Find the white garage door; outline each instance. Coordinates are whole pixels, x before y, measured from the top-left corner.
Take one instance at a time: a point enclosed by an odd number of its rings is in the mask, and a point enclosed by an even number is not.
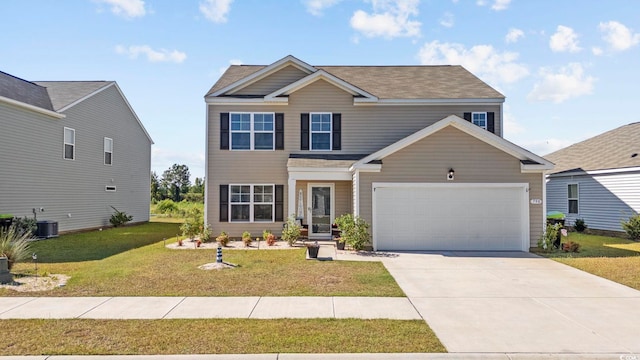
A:
[[[373,197],[373,227],[374,247],[379,250],[528,250],[528,200],[525,184],[393,184],[375,183]]]

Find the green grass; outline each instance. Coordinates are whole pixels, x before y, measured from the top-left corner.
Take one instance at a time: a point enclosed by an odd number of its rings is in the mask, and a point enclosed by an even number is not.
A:
[[[535,252],[540,255],[616,282],[640,290],[640,246],[640,242],[635,242],[619,238],[575,233],[569,233],[568,238],[563,239],[563,242],[572,241],[581,244],[581,251],[577,253],[568,253],[560,251],[555,251],[550,253],[540,252]]]
[[[33,251],[38,254],[39,273],[65,274],[71,276],[65,287],[33,294],[40,296],[405,296],[402,291],[382,264],[378,262],[316,261],[305,260],[305,250],[224,250],[224,261],[240,265],[234,269],[205,271],[198,269],[199,265],[215,262],[216,253],[215,249],[183,250],[166,249],[162,239],[166,237],[168,243],[175,241],[178,225],[167,223],[148,223],[142,225],[67,235],[58,238],[34,243]],[[14,273],[33,273],[34,266],[30,263],[15,265]],[[0,289],[0,296],[14,296],[25,295],[7,289]]]
[[[8,329],[0,339],[0,347],[3,355],[49,355],[71,354],[75,355],[148,354],[212,354],[299,353],[423,352],[446,352],[444,348],[424,321],[334,319],[272,320],[225,319],[187,320],[0,320],[0,328]]]

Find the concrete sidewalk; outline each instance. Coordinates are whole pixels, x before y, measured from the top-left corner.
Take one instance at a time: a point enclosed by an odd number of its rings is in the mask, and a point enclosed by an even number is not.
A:
[[[70,318],[93,319],[168,319],[217,318],[274,319],[283,318],[348,318],[371,319],[422,320],[421,316],[408,299],[401,297],[0,297],[0,319],[66,319]]]

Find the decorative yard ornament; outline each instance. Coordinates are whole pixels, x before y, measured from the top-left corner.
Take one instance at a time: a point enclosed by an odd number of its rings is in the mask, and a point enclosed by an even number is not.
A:
[[[216,259],[216,263],[222,263],[222,247],[218,245]]]

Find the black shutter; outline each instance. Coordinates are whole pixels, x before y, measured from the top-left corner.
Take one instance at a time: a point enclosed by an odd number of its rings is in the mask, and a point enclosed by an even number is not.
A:
[[[470,112],[466,112],[463,114],[463,118],[468,121],[470,122],[472,121],[472,117]]]
[[[335,150],[341,150],[341,114],[335,112],[332,116],[332,149]]]
[[[275,150],[284,150],[284,113],[276,113],[275,116]]]
[[[487,112],[487,130],[495,134],[495,117],[494,112]]]
[[[309,150],[309,113],[301,113],[300,120],[301,118],[301,136],[300,140],[301,142],[300,149],[303,150]]]
[[[283,208],[284,202],[283,198],[284,187],[283,185],[275,185],[275,221],[284,221],[284,206]]]
[[[220,149],[223,150],[228,150],[229,148],[229,113],[220,113]]]
[[[229,220],[229,206],[228,208],[229,200],[229,186],[227,185],[220,185],[220,198],[219,202],[220,204],[219,209],[220,213],[219,220],[221,222],[228,222]]]

